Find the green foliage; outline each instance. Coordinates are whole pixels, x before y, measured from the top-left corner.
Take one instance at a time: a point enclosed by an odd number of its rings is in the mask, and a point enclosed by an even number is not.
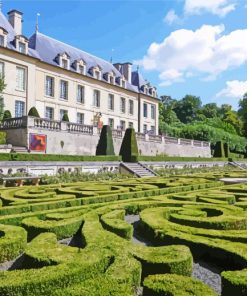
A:
[[[225,153],[224,144],[222,141],[217,141],[219,142],[216,142],[214,149],[214,157],[224,158],[225,157]]]
[[[119,155],[122,156],[122,160],[125,162],[135,162],[137,161],[138,153],[138,149],[136,137],[134,128],[129,128],[127,129],[126,129],[125,133],[121,146]]]
[[[39,118],[40,116],[36,108],[37,107],[31,107],[28,113],[28,116],[37,117]]]
[[[67,122],[69,122],[69,117],[67,112],[65,112],[62,118],[62,121]]]
[[[49,154],[21,154],[12,153],[8,154],[4,153],[0,154],[0,160],[19,161],[117,161],[121,160],[121,157],[112,155],[103,156],[75,155],[69,155]]]
[[[6,132],[0,132],[0,144],[6,144]]]
[[[112,131],[110,126],[106,125],[104,125],[101,131],[99,142],[96,149],[96,155],[115,155],[112,136]]]
[[[166,274],[164,275],[151,275],[147,277],[144,281],[144,287],[143,296],[157,296],[161,295],[168,296],[184,296],[193,295],[197,296],[198,295],[216,296],[217,294],[210,288],[206,285],[200,281],[192,278],[179,275],[174,275]]]
[[[175,112],[179,120],[183,123],[187,123],[191,122],[196,118],[198,110],[200,109],[202,103],[200,97],[192,96],[194,95],[187,95],[181,100],[176,102],[174,109]]]
[[[5,110],[3,116],[3,120],[9,119],[12,118],[11,112],[9,110]]]

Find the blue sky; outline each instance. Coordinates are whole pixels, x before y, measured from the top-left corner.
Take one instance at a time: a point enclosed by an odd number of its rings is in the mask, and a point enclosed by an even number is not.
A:
[[[186,94],[199,95],[204,103],[211,102],[232,104],[237,109],[239,99],[247,90],[247,31],[246,27],[247,7],[247,0],[159,0],[145,1],[140,0],[84,1],[53,1],[47,0],[11,1],[3,0],[3,9],[4,13],[14,8],[24,12],[24,34],[29,36],[34,32],[36,13],[40,13],[39,28],[40,32],[80,48],[88,52],[108,60],[113,56],[113,62],[122,62],[129,61],[134,63],[133,69],[139,64],[144,77],[157,87],[159,95],[170,95],[175,98],[180,99]]]

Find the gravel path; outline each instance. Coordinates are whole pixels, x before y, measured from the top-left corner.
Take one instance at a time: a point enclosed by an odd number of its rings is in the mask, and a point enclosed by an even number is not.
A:
[[[221,278],[220,273],[221,271],[216,267],[212,266],[208,264],[203,261],[199,261],[193,264],[193,268],[192,277],[198,279],[206,284],[216,291],[216,293],[220,296],[221,294]],[[133,243],[140,244],[147,246],[152,246],[151,242],[147,240],[143,236],[139,234],[137,229],[140,219],[139,215],[126,215],[125,217],[125,221],[130,224],[132,224],[134,228],[134,232],[132,240]],[[141,290],[139,290],[137,296],[141,296],[142,294]]]

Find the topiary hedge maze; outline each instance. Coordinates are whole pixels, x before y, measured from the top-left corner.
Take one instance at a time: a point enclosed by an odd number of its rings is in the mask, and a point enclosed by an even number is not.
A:
[[[34,187],[4,188],[0,189],[1,196],[0,219],[0,295],[12,296],[21,295],[75,295],[99,296],[162,295],[186,296],[188,295],[209,296],[217,295],[216,291],[202,281],[191,276],[195,266],[193,262],[202,261],[219,266],[221,270],[222,296],[247,295],[247,185],[226,185],[216,180],[214,175],[204,175],[186,177],[129,179],[121,181],[76,183]]]

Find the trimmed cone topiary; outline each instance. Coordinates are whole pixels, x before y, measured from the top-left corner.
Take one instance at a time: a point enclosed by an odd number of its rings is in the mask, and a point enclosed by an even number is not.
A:
[[[134,128],[129,128],[127,129],[126,129],[125,133],[120,150],[120,155],[122,156],[122,160],[125,162],[137,162],[138,160],[138,147],[135,132]]]
[[[96,150],[96,155],[115,155],[112,136],[112,131],[110,126],[108,125],[104,125],[101,131],[100,137]]]
[[[216,141],[214,152],[214,157],[219,158],[225,158],[225,154],[224,145],[222,141],[218,141],[217,143]]]
[[[226,158],[230,157],[230,152],[228,143],[224,143],[224,150],[225,156]]]
[[[62,121],[69,122],[69,118],[67,113],[64,113],[63,118],[62,116]]]
[[[39,118],[40,116],[36,108],[37,107],[33,107],[29,110],[28,115],[28,116],[37,117]]]
[[[11,112],[9,110],[5,110],[3,116],[3,120],[9,119],[12,118]]]

